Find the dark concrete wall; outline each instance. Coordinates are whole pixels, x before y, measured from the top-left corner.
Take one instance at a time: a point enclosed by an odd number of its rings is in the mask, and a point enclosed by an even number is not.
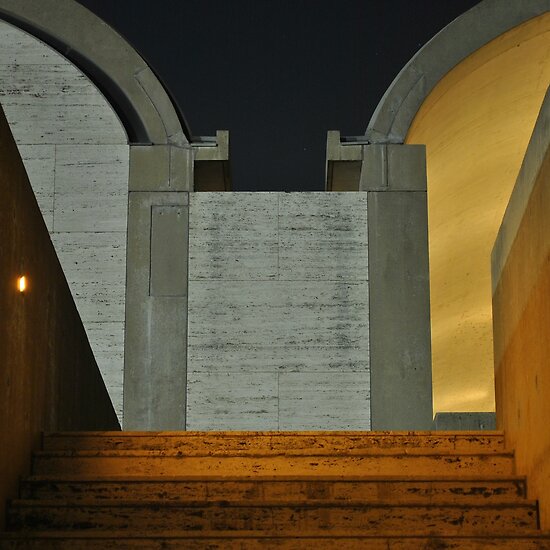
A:
[[[0,111],[0,384],[0,522],[4,520],[4,507],[6,498],[16,497],[18,476],[28,474],[32,449],[38,447],[41,431],[78,430],[116,430],[120,427],[91,350],[81,321],[55,252],[4,114]],[[17,277],[24,274],[28,279],[29,289],[22,294],[17,291]]]
[[[550,94],[548,94],[533,135],[497,240],[492,259],[493,277],[493,313],[497,427],[505,430],[507,446],[516,450],[517,474],[528,476],[528,498],[540,500],[541,523],[543,529],[550,529],[550,433],[548,426],[550,415],[550,158]]]

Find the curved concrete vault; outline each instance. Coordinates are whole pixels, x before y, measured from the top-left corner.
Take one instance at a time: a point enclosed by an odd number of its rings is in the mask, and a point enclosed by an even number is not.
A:
[[[406,143],[425,143],[427,148],[428,188],[428,220],[430,248],[430,271],[433,369],[434,373],[434,409],[442,411],[494,410],[490,254],[550,80],[550,12],[531,20],[503,34],[470,56],[444,77],[423,103],[408,132]]]
[[[384,96],[368,126],[366,137],[371,143],[426,144],[428,183],[428,221],[430,260],[430,286],[434,399],[434,412],[494,411],[490,253],[550,79],[550,1],[539,0],[505,3],[498,0],[485,0],[450,24],[421,49],[397,77]]]

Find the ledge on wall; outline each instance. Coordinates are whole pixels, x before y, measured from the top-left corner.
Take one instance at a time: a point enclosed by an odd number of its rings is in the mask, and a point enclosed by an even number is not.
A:
[[[193,190],[196,192],[226,192],[231,191],[231,181],[229,155],[229,131],[225,130],[218,130],[215,137],[195,137],[191,145],[194,159]]]
[[[341,135],[339,131],[328,131],[327,135],[325,191],[339,192],[348,191],[359,191],[360,185],[360,178],[363,156],[363,146],[370,143],[364,136],[352,136],[346,137]]]
[[[457,430],[496,430],[496,415],[492,412],[444,412],[435,414],[434,423],[434,429],[446,431]]]

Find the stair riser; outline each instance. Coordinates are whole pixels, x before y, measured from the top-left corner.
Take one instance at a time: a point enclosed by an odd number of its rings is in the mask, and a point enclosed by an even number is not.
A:
[[[324,450],[328,452],[363,451],[386,450],[398,448],[404,450],[422,449],[437,452],[504,452],[504,436],[400,436],[378,435],[356,436],[322,436],[300,437],[281,434],[251,437],[205,435],[197,436],[139,436],[123,435],[101,436],[50,436],[44,438],[44,450],[162,450],[183,451],[187,453],[208,451],[225,452],[249,450],[258,452],[300,450],[312,452],[316,450]]]
[[[550,550],[550,540],[540,540],[535,538],[507,539],[468,539],[452,538],[438,539],[433,537],[427,538],[395,538],[389,539],[335,537],[331,539],[321,538],[297,539],[242,538],[238,539],[218,539],[214,538],[196,539],[165,539],[155,540],[111,538],[98,540],[74,539],[34,539],[26,541],[6,540],[0,548],[6,550],[106,550],[113,548],[120,550],[126,549],[155,550],[220,550],[393,550]]]
[[[121,456],[84,457],[80,456],[71,457],[45,456],[36,457],[33,463],[33,474],[38,475],[47,475],[61,472],[65,475],[140,475],[223,475],[227,476],[276,475],[336,475],[359,476],[476,476],[480,477],[509,476],[514,475],[514,465],[512,456],[491,455],[447,457],[403,455],[379,457],[286,457],[282,456],[266,457],[233,457],[221,458],[217,457],[137,456]]]
[[[537,529],[536,510],[532,506],[488,507],[402,507],[352,506],[320,507],[272,506],[268,507],[194,506],[145,507],[136,506],[96,507],[85,506],[61,507],[12,507],[8,517],[10,528],[33,530],[53,529],[60,530],[75,528],[105,530],[113,529],[148,530],[160,531],[165,530],[199,531],[205,533],[223,530],[263,531],[287,535],[314,535],[333,529],[350,534],[390,535],[411,533],[420,534],[481,534],[511,532],[521,533],[527,529]]]
[[[22,498],[58,499],[66,501],[118,499],[123,500],[154,499],[176,501],[209,501],[222,500],[247,502],[305,500],[361,500],[376,503],[475,503],[481,501],[488,503],[517,502],[526,497],[525,484],[521,481],[499,482],[455,482],[439,481],[435,482],[357,481],[241,481],[131,482],[27,482],[22,485]]]

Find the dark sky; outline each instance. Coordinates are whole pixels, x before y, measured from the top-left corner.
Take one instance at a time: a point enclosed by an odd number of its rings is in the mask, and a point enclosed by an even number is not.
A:
[[[232,177],[233,189],[239,191],[306,191],[323,190],[326,134],[329,129],[340,130],[343,135],[363,135],[376,105],[395,76],[421,46],[453,19],[476,4],[480,0],[78,0],[127,38],[161,77],[176,99],[194,135],[214,135],[216,129],[230,129]]]

